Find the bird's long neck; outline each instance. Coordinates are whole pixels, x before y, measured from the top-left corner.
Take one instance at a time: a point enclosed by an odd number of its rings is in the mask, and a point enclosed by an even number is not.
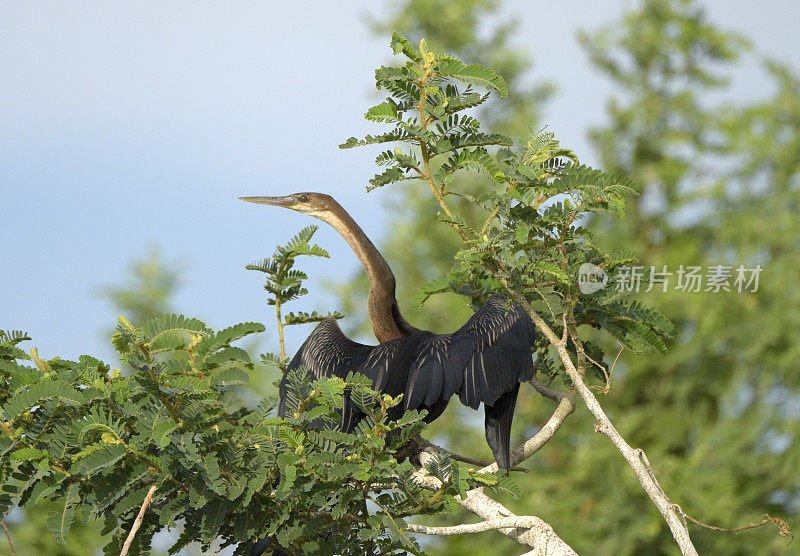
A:
[[[318,216],[331,225],[341,234],[351,247],[361,263],[369,279],[368,312],[376,338],[381,343],[409,335],[417,330],[404,319],[400,312],[395,295],[395,278],[387,262],[361,228],[341,206],[336,209]]]

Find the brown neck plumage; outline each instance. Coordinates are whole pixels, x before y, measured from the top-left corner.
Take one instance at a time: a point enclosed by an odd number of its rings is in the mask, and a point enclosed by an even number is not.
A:
[[[402,318],[395,296],[395,278],[387,262],[364,232],[347,212],[337,203],[333,209],[313,215],[328,223],[341,234],[351,247],[361,263],[369,279],[368,312],[376,338],[381,343],[409,335],[418,330]]]

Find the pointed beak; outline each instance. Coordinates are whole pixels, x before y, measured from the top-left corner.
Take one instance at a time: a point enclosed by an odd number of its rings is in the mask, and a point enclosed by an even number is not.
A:
[[[291,207],[294,203],[292,196],[279,196],[275,197],[259,196],[255,196],[253,197],[240,197],[240,200],[253,203],[285,207]]]

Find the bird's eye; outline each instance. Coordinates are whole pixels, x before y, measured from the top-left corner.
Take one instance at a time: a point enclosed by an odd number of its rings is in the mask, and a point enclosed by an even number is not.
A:
[[[309,201],[309,197],[307,195],[303,194],[299,196],[299,201],[305,203],[306,203]]]

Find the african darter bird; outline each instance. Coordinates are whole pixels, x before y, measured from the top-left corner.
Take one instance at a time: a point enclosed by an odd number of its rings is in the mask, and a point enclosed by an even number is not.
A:
[[[436,334],[415,328],[402,317],[395,295],[395,278],[386,260],[344,208],[329,195],[309,192],[276,197],[241,197],[245,201],[288,208],[320,219],[332,226],[349,244],[360,261],[369,279],[367,309],[374,333],[380,344],[376,346],[360,344],[347,338],[331,316],[322,320],[305,341],[288,366],[288,371],[304,366],[317,378],[335,376],[345,378],[351,370],[371,378],[373,390],[393,396],[404,394],[403,403],[390,410],[389,419],[399,419],[406,410],[427,410],[426,422],[431,422],[441,415],[453,395],[458,394],[462,403],[474,409],[484,404],[486,438],[500,469],[510,469],[510,431],[520,383],[530,381],[534,375],[531,354],[535,329],[533,323],[520,307],[509,303],[505,295],[495,294],[460,328],[451,334]],[[350,433],[363,415],[345,394],[341,428]],[[286,373],[280,385],[279,415],[285,415]]]

